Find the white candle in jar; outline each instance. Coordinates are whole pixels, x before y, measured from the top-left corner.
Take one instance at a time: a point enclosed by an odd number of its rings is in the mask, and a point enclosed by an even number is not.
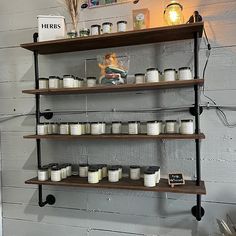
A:
[[[147,124],[147,135],[159,135],[161,133],[161,129],[162,123],[159,121],[149,121]]]
[[[99,123],[91,123],[91,134],[94,135],[100,135],[101,133],[101,124]]]
[[[48,131],[47,126],[46,124],[38,124],[37,127],[37,134],[40,135],[47,135]]]
[[[39,78],[39,89],[48,89],[49,87],[49,79],[47,78]]]
[[[140,84],[145,83],[145,74],[139,73],[137,74],[135,74],[135,82],[136,84]]]
[[[94,24],[96,25],[91,25],[91,35],[95,36],[96,35],[100,35],[101,31],[101,27],[102,26],[98,25]]]
[[[44,167],[43,167],[39,169],[38,170],[38,180],[41,181],[47,181],[49,178],[48,168]]]
[[[82,177],[88,177],[88,173],[89,165],[87,164],[80,164],[79,167],[79,176]]]
[[[164,81],[175,81],[176,79],[176,70],[174,69],[167,69],[165,70],[164,71]]]
[[[61,180],[61,169],[58,167],[52,167],[51,170],[51,181],[56,182],[62,181]]]
[[[106,22],[102,24],[102,30],[103,34],[111,33],[112,32],[112,28],[113,24],[109,22]]]
[[[147,69],[147,75],[146,73],[147,82],[151,82],[149,83],[155,82],[159,82],[160,80],[160,74],[158,70],[159,69],[154,68],[151,68]]]
[[[83,87],[84,83],[84,80],[81,78],[76,77],[74,80],[74,87],[76,88]]]
[[[73,88],[74,87],[74,83],[75,77],[72,75],[64,75],[63,78],[63,88]]]
[[[69,133],[70,130],[69,129],[69,124],[67,123],[61,123],[60,126],[60,134],[63,135],[69,135],[70,131]]]
[[[130,136],[131,135],[137,135],[138,133],[138,122],[134,121],[130,121],[132,122],[129,122],[128,127]]]
[[[181,67],[183,68],[179,68],[179,72],[178,74],[179,80],[192,80],[193,78],[192,72],[190,68],[191,67]]]
[[[96,77],[87,77],[87,87],[95,87],[97,82]]]
[[[185,135],[190,134],[194,134],[194,127],[193,120],[189,119],[191,120],[181,120],[180,133],[183,134],[187,134]]]
[[[166,124],[165,130],[167,134],[170,134],[177,133],[177,121],[175,120],[168,120],[167,119]]]
[[[122,125],[121,122],[113,122],[112,125],[112,134],[121,134],[121,129]]]
[[[147,187],[155,187],[156,185],[156,177],[155,172],[151,170],[148,170],[144,172],[144,186]]]
[[[99,183],[99,176],[98,169],[94,168],[90,168],[88,172],[88,183],[93,184]]]
[[[118,182],[120,178],[119,177],[119,171],[118,167],[111,167],[110,169],[109,167],[108,174],[108,181],[111,182]]]
[[[130,166],[130,179],[133,180],[139,180],[141,176],[141,171],[140,166]]]
[[[49,76],[49,88],[52,89],[56,89],[60,88],[60,77],[56,76]]]
[[[117,32],[126,32],[127,28],[127,21],[118,21],[117,24]]]
[[[78,123],[79,124],[70,124],[70,134],[73,135],[82,135],[82,125]]]

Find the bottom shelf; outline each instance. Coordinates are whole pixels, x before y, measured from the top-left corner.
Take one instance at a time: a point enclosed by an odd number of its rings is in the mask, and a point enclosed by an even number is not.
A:
[[[143,180],[139,180],[135,181],[128,178],[124,178],[117,183],[112,183],[110,182],[106,179],[104,179],[97,184],[90,184],[87,182],[87,178],[81,178],[77,176],[73,176],[59,182],[53,182],[49,180],[47,181],[41,182],[43,181],[38,181],[37,177],[26,181],[25,183],[28,184],[35,184],[55,186],[79,187],[88,188],[97,188],[114,189],[118,189],[135,190],[142,191],[163,192],[167,192],[187,194],[195,194],[204,195],[206,194],[206,190],[205,185],[203,181],[201,182],[200,186],[196,186],[196,182],[194,181],[185,181],[185,185],[180,186],[176,186],[172,189],[168,184],[168,180],[166,179],[161,179],[160,183],[155,187],[151,188],[150,188],[143,186]]]

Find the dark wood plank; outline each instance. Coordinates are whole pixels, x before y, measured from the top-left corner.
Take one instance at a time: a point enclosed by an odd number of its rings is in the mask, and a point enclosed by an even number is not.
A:
[[[22,44],[21,43],[21,47],[31,51],[38,51],[39,54],[49,54],[70,52],[97,49],[126,46],[146,44],[157,43],[159,42],[180,40],[191,39],[194,37],[194,33],[199,32],[200,37],[202,37],[204,22],[199,23],[187,24],[172,26],[153,28],[135,31],[131,31],[119,33],[115,33],[97,36],[80,37],[73,39],[65,39],[34,43]]]
[[[186,181],[186,184],[181,186],[177,186],[173,188],[171,188],[168,184],[168,180],[166,179],[161,179],[160,183],[155,187],[152,188],[144,187],[143,182],[143,180],[140,180],[134,181],[127,178],[123,178],[122,180],[117,183],[112,183],[107,180],[108,179],[103,179],[100,183],[96,184],[90,184],[87,182],[87,178],[81,178],[77,176],[73,176],[59,182],[46,181],[42,182],[43,181],[38,181],[37,177],[26,181],[25,183],[28,184],[36,184],[56,186],[76,187],[91,188],[99,188],[114,189],[118,189],[135,190],[142,191],[163,192],[167,192],[187,194],[199,194],[203,195],[206,194],[206,190],[204,182],[202,181],[200,186],[196,186],[196,182],[194,181]]]
[[[79,136],[65,135],[30,135],[24,136],[24,138],[29,139],[40,139],[59,140],[75,140],[79,139],[86,140],[146,140],[144,139],[151,140],[156,140],[154,139],[160,140],[164,139],[165,140],[190,140],[201,139],[205,139],[205,135],[201,133],[201,134],[186,135],[178,134],[162,134],[157,136],[139,135],[124,135],[126,134],[120,135],[83,135]]]
[[[190,87],[196,85],[202,86],[204,84],[204,80],[202,79],[196,79],[192,80],[181,81],[163,82],[154,83],[136,84],[131,84],[117,85],[109,86],[99,85],[95,87],[70,88],[54,89],[48,89],[28,90],[24,90],[21,92],[28,94],[52,95],[56,95],[75,94],[82,94],[101,93],[122,92],[130,91],[134,91],[155,90],[164,89],[177,88]]]

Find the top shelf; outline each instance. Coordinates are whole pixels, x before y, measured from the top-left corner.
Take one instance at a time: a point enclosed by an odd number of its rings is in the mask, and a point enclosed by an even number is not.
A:
[[[186,24],[174,26],[162,27],[133,31],[124,32],[120,33],[115,33],[96,36],[83,37],[79,37],[74,39],[64,39],[32,43],[25,44],[21,44],[21,47],[31,51],[36,51],[40,54],[51,54],[81,51],[106,48],[117,47],[129,46],[136,45],[157,43],[161,42],[183,40],[189,39],[193,39],[195,33],[199,33],[199,37],[202,37],[204,22],[199,22],[201,23]]]

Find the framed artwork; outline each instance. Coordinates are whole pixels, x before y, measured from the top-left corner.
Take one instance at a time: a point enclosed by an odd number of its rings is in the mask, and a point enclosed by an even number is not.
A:
[[[126,3],[130,2],[132,0],[88,0],[88,7],[91,8],[106,6],[111,5]]]

